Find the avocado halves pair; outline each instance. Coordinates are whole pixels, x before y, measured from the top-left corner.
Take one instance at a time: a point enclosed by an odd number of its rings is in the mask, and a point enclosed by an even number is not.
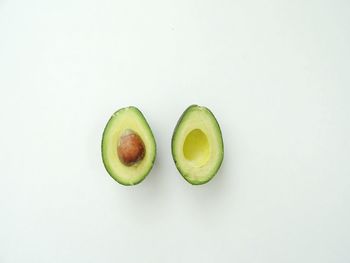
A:
[[[102,157],[105,168],[112,178],[121,184],[129,186],[138,184],[148,175],[153,166],[156,155],[156,142],[151,129],[141,111],[135,107],[131,106],[117,110],[109,120],[103,132],[102,145]],[[190,183],[196,185],[204,184],[212,179],[219,169],[223,160],[224,148],[221,130],[217,121],[213,114],[208,108],[196,105],[191,105],[184,112],[178,121],[173,133],[171,145],[173,159],[178,170],[185,179]]]

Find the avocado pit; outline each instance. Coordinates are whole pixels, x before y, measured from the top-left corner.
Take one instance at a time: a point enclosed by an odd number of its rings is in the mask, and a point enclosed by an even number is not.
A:
[[[117,151],[119,159],[123,164],[127,166],[131,166],[139,162],[144,158],[145,154],[145,147],[144,143],[141,138],[138,134],[131,130],[125,130],[120,138],[117,148]]]

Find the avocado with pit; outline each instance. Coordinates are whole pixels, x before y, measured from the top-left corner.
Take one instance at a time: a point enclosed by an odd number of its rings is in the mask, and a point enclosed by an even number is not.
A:
[[[141,182],[148,175],[152,168],[155,160],[156,152],[156,143],[151,129],[141,111],[135,107],[132,106],[120,109],[113,114],[109,120],[104,130],[102,140],[102,157],[105,168],[112,178],[121,184],[126,186],[135,185]]]
[[[194,185],[204,184],[210,181],[216,174],[222,164],[224,153],[224,147],[222,135],[220,127],[214,115],[208,108],[196,105],[190,105],[181,116],[174,130],[172,138],[172,155],[177,168],[186,181]]]

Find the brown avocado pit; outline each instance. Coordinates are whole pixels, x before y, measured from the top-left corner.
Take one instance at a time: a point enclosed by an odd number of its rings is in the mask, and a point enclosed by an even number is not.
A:
[[[119,159],[124,165],[129,166],[135,165],[143,159],[145,155],[145,147],[144,143],[139,135],[132,130],[128,129],[129,130],[125,130],[120,138],[117,148],[117,151]]]

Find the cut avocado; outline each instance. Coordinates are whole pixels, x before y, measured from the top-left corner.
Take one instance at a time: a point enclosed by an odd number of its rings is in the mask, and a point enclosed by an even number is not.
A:
[[[180,118],[175,128],[172,138],[172,154],[177,168],[183,177],[190,183],[196,185],[204,184],[212,179],[219,169],[223,160],[224,150],[222,135],[218,122],[210,110],[205,107],[203,107],[196,105],[192,105],[187,108]]]
[[[105,168],[112,178],[121,184],[126,185],[135,185],[141,182],[148,174],[152,168],[155,160],[156,152],[156,143],[151,129],[142,113],[136,107],[130,106],[116,111],[109,120],[103,132],[102,145],[102,157]]]

